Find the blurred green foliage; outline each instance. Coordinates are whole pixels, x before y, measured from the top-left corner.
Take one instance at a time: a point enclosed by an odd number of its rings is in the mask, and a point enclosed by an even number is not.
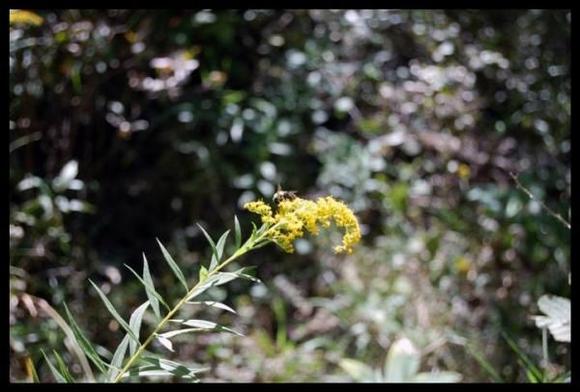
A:
[[[159,275],[161,259],[154,240],[158,236],[188,271],[211,255],[195,222],[201,222],[212,235],[231,227],[234,212],[247,229],[250,216],[240,209],[244,202],[258,198],[270,199],[278,183],[308,198],[328,193],[349,203],[361,220],[364,243],[353,256],[341,258],[328,254],[327,237],[299,240],[295,256],[265,248],[252,258],[265,285],[252,286],[243,281],[214,296],[236,305],[241,316],[231,321],[247,333],[245,338],[209,334],[193,341],[177,355],[212,365],[207,381],[326,381],[351,380],[339,364],[347,357],[369,365],[383,363],[388,350],[401,335],[411,340],[421,353],[421,370],[460,372],[464,381],[487,381],[493,379],[469,351],[474,348],[508,381],[527,380],[513,350],[499,336],[505,330],[530,358],[542,359],[542,337],[528,316],[537,313],[536,300],[546,293],[569,297],[570,232],[513,184],[509,172],[520,172],[519,181],[566,220],[570,210],[570,11],[561,10],[476,11],[364,10],[227,11],[66,10],[33,12],[42,17],[41,23],[16,21],[10,27],[10,173],[11,379],[26,380],[26,358],[32,358],[41,380],[51,379],[39,349],[59,349],[66,361],[76,361],[63,347],[62,333],[51,318],[37,310],[26,294],[45,299],[60,311],[64,298],[105,354],[122,336],[115,322],[105,325],[96,294],[88,289],[87,277],[97,281],[123,315],[138,306],[137,283],[119,267],[124,263],[137,267],[143,251],[151,256],[151,268],[164,290],[172,291],[171,276]],[[555,374],[569,368],[569,345],[554,342],[548,347]]]

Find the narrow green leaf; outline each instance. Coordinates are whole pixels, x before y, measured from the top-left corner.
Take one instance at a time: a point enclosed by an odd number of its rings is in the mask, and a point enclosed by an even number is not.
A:
[[[160,336],[167,339],[170,339],[181,334],[193,332],[197,332],[205,330],[204,328],[187,328],[183,329],[175,330],[163,333],[158,336]]]
[[[207,290],[212,287],[219,286],[229,282],[236,279],[241,278],[248,279],[255,282],[260,282],[260,280],[250,275],[242,273],[249,268],[245,267],[237,271],[233,272],[220,272],[213,275],[207,279],[204,283],[191,293],[187,300],[191,300]]]
[[[251,238],[254,238],[258,230],[254,222],[251,222],[252,226],[252,229]]]
[[[142,367],[145,369],[154,369],[161,370],[169,372],[175,376],[185,378],[190,378],[197,379],[196,374],[210,370],[209,368],[191,368],[180,363],[160,358],[144,357],[143,360],[151,365]]]
[[[493,365],[482,355],[478,351],[475,347],[468,345],[467,348],[467,352],[472,355],[479,364],[488,374],[492,378],[494,382],[502,383],[504,382],[502,378],[493,367]]]
[[[188,369],[188,367],[178,362],[159,357],[143,356],[143,361],[147,362],[153,367],[157,369],[171,370],[176,368],[181,367]]]
[[[202,265],[199,272],[199,280],[200,282],[204,282],[207,278],[208,274],[208,270]]]
[[[210,244],[211,248],[212,248],[212,252],[215,252],[216,245],[212,238],[211,237],[203,227],[198,223],[196,223],[198,227],[199,227],[206,238]]]
[[[117,348],[113,356],[111,363],[112,368],[109,372],[109,380],[111,381],[115,379],[119,373],[123,365],[123,363],[126,353],[130,339],[129,333],[123,339]]]
[[[209,271],[211,271],[215,269],[218,265],[221,260],[226,240],[230,230],[227,230],[219,239],[212,255]]]
[[[48,365],[50,370],[56,381],[56,382],[61,383],[67,383],[66,379],[52,363],[42,349],[41,348],[41,352],[44,358]]]
[[[162,335],[158,335],[157,338],[157,339],[159,342],[161,344],[170,351],[173,352],[174,352],[173,345],[171,341],[167,338]]]
[[[230,307],[220,302],[212,301],[201,301],[197,302],[186,302],[187,304],[196,305],[203,305],[207,306],[214,307],[225,310],[232,313],[236,314],[236,311]]]
[[[530,359],[505,332],[501,332],[502,335],[512,349],[518,356],[520,360],[522,365],[528,374],[528,378],[537,381],[542,381],[544,378],[542,371],[536,367]]]
[[[155,369],[151,367],[143,366],[145,367],[134,368],[130,372],[126,373],[123,377],[135,376],[140,377],[155,377],[172,376],[176,376],[185,379],[191,380],[191,382],[200,382],[199,378],[194,375],[182,375],[176,371],[162,370]],[[209,370],[208,368],[203,370]]]
[[[106,372],[106,363],[101,359],[99,355],[90,342],[86,337],[74,319],[67,306],[66,303],[63,303],[66,315],[70,326],[75,336],[76,341],[87,356],[99,370],[102,374]]]
[[[116,320],[135,341],[139,342],[136,336],[134,335],[129,326],[118,313],[112,304],[105,295],[92,280],[88,280],[93,286],[101,298],[107,308]]]
[[[236,249],[239,249],[241,245],[242,237],[241,233],[241,229],[239,221],[236,215],[234,215],[234,219],[235,237],[235,243]]]
[[[74,383],[75,381],[73,377],[71,375],[61,356],[60,356],[56,350],[53,350],[53,354],[56,359],[58,368],[61,375],[65,378],[67,383]]]
[[[186,325],[191,327],[207,329],[212,329],[216,327],[217,323],[209,321],[193,319],[190,320],[174,319],[169,320],[169,321],[178,323]]]
[[[128,376],[149,377],[154,377],[171,376],[175,375],[171,372],[166,370],[157,370],[150,367],[139,367],[132,370],[123,376],[123,378]],[[185,375],[183,378],[187,378]]]
[[[183,273],[161,242],[160,242],[158,238],[157,241],[162,251],[164,257],[167,262],[171,268],[175,275],[181,283],[185,289],[186,293],[187,292],[189,291],[184,274]]]
[[[133,312],[130,318],[129,325],[131,329],[138,339],[140,335],[140,330],[143,316],[146,310],[150,303],[150,301],[146,301]],[[132,355],[136,352],[138,345],[133,339],[129,343],[130,351],[130,355]]]
[[[171,376],[174,374],[170,372],[165,370],[157,370],[153,369],[150,367],[140,367],[138,368],[132,369],[130,373],[123,376],[126,377],[131,376],[148,377]]]
[[[148,262],[144,253],[143,254],[143,279],[147,284],[145,287],[147,296],[151,304],[153,310],[158,320],[160,320],[161,316],[159,306],[159,300],[163,298],[156,292],[152,278],[150,272]]]
[[[226,331],[234,334],[240,336],[244,336],[244,335],[230,328],[223,326],[211,321],[194,319],[189,320],[173,319],[168,321],[179,323],[193,328],[199,328],[207,330]]]
[[[132,272],[138,279],[143,285],[145,289],[148,296],[150,302],[151,302],[151,298],[152,297],[156,302],[157,307],[159,307],[159,302],[163,305],[164,305],[167,310],[170,310],[170,308],[166,303],[161,296],[145,279],[141,278],[137,272],[133,270],[130,266],[129,266],[125,264],[123,265]],[[150,294],[152,296],[150,297],[149,297]]]

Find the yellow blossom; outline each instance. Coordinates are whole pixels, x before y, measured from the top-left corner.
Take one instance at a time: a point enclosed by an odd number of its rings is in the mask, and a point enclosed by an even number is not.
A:
[[[26,24],[38,26],[42,24],[44,20],[42,17],[35,13],[30,11],[20,10],[11,10],[9,17],[10,24]]]
[[[345,230],[341,245],[334,248],[337,253],[352,253],[352,246],[360,241],[361,236],[359,224],[354,214],[346,204],[331,197],[319,198],[316,202],[299,198],[280,202],[274,215],[270,206],[261,201],[247,203],[244,208],[261,216],[262,222],[270,226],[267,232],[267,237],[287,252],[292,253],[294,250],[293,241],[305,235],[305,231],[314,235],[318,235],[320,226],[327,228],[334,222],[336,226]]]
[[[273,220],[271,207],[260,200],[260,201],[249,202],[244,205],[244,208],[261,216],[262,218],[262,222],[269,224],[273,223]]]

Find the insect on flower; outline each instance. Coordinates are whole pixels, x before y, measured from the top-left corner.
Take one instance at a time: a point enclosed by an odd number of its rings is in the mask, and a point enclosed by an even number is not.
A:
[[[277,204],[285,200],[293,200],[297,197],[296,193],[298,192],[296,191],[283,191],[279,183],[278,186],[276,193],[273,196],[273,201]]]

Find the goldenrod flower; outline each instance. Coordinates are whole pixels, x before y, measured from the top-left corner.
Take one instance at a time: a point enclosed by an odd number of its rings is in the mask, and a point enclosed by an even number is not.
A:
[[[262,201],[258,201],[247,203],[244,208],[261,216],[262,223],[268,225],[267,237],[287,252],[291,253],[294,251],[293,240],[304,236],[306,230],[315,236],[319,233],[319,227],[329,227],[333,221],[337,227],[346,229],[341,244],[333,249],[338,253],[344,252],[351,253],[353,245],[360,241],[361,236],[359,224],[354,214],[346,204],[331,197],[324,197],[314,201],[297,198],[280,202],[274,215],[271,207]]]
[[[261,201],[250,202],[245,204],[244,207],[246,209],[257,214],[261,215],[263,224],[264,223],[270,224],[274,222],[273,221],[272,212],[271,207],[260,200]]]
[[[9,20],[10,24],[26,24],[38,26],[42,24],[44,20],[42,17],[35,13],[30,11],[20,10],[11,10],[9,16]]]

